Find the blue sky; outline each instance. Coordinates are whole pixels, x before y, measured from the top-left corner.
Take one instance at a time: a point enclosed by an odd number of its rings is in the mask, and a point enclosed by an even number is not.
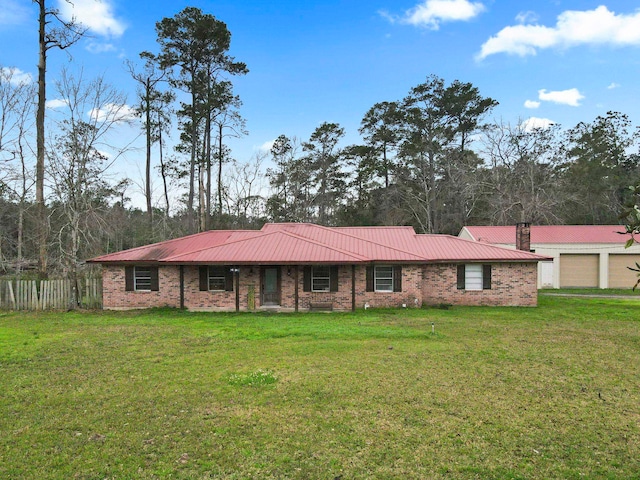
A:
[[[540,125],[551,121],[568,128],[611,110],[627,113],[636,125],[640,118],[640,4],[626,0],[477,0],[469,0],[277,1],[180,1],[74,0],[76,16],[89,28],[90,36],[65,53],[53,51],[50,56],[49,78],[57,77],[62,65],[71,61],[71,70],[83,68],[85,77],[102,74],[112,83],[129,93],[129,102],[134,102],[134,85],[123,65],[126,59],[137,61],[140,50],[156,51],[155,22],[174,15],[187,5],[195,6],[225,22],[232,34],[231,54],[248,65],[249,75],[234,79],[236,93],[240,95],[249,135],[232,143],[234,157],[243,161],[281,134],[307,139],[314,129],[324,121],[338,122],[348,131],[344,145],[360,141],[357,130],[364,113],[376,102],[402,99],[411,88],[433,73],[449,83],[456,79],[476,85],[482,95],[492,97],[500,103],[491,116],[514,124],[535,117]],[[37,54],[36,6],[26,0],[0,0],[0,66],[18,68],[15,73],[36,76]],[[69,15],[66,1],[51,0],[63,13]],[[136,162],[137,155],[128,155],[128,162]]]

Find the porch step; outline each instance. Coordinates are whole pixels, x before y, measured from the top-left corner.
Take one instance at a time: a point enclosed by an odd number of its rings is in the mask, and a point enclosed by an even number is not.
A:
[[[323,303],[319,303],[315,302],[317,303],[310,303],[310,307],[309,310],[318,312],[321,311],[333,311],[333,303],[327,302]]]

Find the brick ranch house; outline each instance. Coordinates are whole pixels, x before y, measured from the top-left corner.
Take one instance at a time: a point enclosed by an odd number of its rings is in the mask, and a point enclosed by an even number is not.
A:
[[[535,306],[537,302],[537,262],[549,259],[532,253],[470,241],[447,235],[416,234],[412,227],[347,227],[333,228],[310,224],[267,224],[259,231],[233,230],[210,231],[106,255],[89,260],[103,266],[103,304],[105,309],[127,309],[165,306],[210,311],[239,311],[272,309],[280,311],[336,310],[345,311],[371,307],[412,307],[430,304]]]

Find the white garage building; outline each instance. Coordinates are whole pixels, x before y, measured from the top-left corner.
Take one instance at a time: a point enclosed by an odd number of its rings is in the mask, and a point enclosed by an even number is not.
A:
[[[624,232],[624,227],[617,225],[577,225],[555,226],[530,226],[526,223],[516,226],[464,226],[458,236],[470,240],[498,245],[510,248],[516,248],[517,229],[524,227],[525,234],[530,228],[530,239],[529,250],[538,254],[554,258],[552,262],[538,262],[538,288],[629,288],[636,284],[637,274],[626,267],[640,263],[640,245],[636,244],[625,250],[625,242],[630,238],[628,234],[621,235],[617,232]]]

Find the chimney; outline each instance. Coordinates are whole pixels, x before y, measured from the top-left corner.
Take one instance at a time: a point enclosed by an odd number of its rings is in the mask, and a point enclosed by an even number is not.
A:
[[[525,251],[530,252],[530,223],[526,222],[521,222],[516,224],[516,249]]]

